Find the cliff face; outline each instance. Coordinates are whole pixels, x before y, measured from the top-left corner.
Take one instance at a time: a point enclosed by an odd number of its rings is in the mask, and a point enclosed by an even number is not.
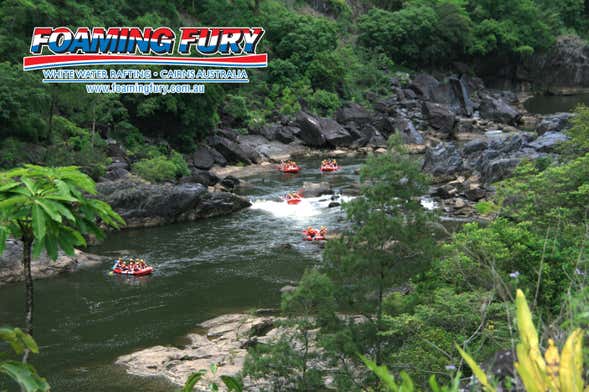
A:
[[[549,50],[536,53],[518,62],[511,61],[504,59],[498,59],[482,62],[476,66],[477,70],[490,87],[505,89],[523,92],[536,91],[552,94],[563,95],[585,93],[589,93],[589,43],[575,36],[561,36]]]

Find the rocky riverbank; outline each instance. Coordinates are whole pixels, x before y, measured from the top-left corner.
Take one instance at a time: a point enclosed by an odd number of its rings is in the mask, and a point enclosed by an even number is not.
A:
[[[230,213],[248,206],[246,202],[228,194],[239,186],[239,179],[276,170],[274,164],[282,160],[319,154],[337,156],[384,152],[389,137],[397,132],[413,153],[423,153],[423,169],[433,175],[435,185],[430,194],[450,217],[472,217],[476,215],[473,205],[493,192],[493,183],[510,175],[517,164],[524,159],[534,159],[554,155],[557,144],[567,138],[562,132],[568,127],[570,113],[541,116],[526,112],[518,95],[511,92],[487,89],[481,79],[469,74],[442,75],[437,78],[430,74],[418,73],[409,78],[392,77],[390,81],[390,94],[384,97],[367,95],[371,108],[348,102],[331,118],[321,117],[302,111],[292,118],[281,117],[245,135],[230,128],[221,128],[193,153],[186,157],[191,171],[190,175],[179,179],[178,184],[147,185],[129,181],[129,160],[119,146],[113,145],[113,163],[99,188],[102,194],[129,222],[130,227],[151,226]]]
[[[56,276],[63,273],[75,271],[82,268],[98,265],[106,260],[104,257],[94,255],[77,250],[75,250],[75,256],[69,256],[60,251],[57,261],[52,261],[46,254],[42,254],[39,258],[33,259],[31,266],[32,275],[34,279],[41,279]],[[23,251],[22,242],[10,239],[6,243],[6,249],[0,256],[0,285],[23,281],[22,253]]]
[[[178,385],[183,385],[191,374],[200,370],[204,370],[208,373],[196,386],[198,391],[206,391],[208,383],[213,382],[222,385],[220,377],[224,375],[233,376],[240,372],[243,366],[247,352],[247,348],[254,344],[271,342],[284,332],[283,327],[278,327],[277,323],[280,319],[276,317],[245,314],[228,314],[203,322],[197,326],[203,333],[194,333],[187,336],[189,342],[185,347],[157,346],[119,357],[115,363],[124,367],[129,374],[152,377],[157,376],[164,377],[172,383]],[[218,367],[215,375],[211,374],[209,367],[214,364]],[[252,385],[247,385],[249,391]]]

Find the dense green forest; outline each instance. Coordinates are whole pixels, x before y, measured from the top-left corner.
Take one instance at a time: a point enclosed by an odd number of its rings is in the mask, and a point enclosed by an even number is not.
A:
[[[292,115],[302,108],[321,115],[331,115],[345,100],[367,104],[364,93],[387,94],[388,79],[393,71],[447,66],[455,61],[469,62],[488,57],[513,60],[550,46],[559,33],[587,35],[589,7],[583,0],[568,0],[557,3],[541,0],[493,1],[479,0],[349,1],[335,0],[313,1],[241,0],[160,2],[48,1],[5,0],[0,5],[0,152],[0,167],[10,167],[20,162],[55,164],[77,164],[94,177],[99,177],[107,163],[103,143],[105,137],[119,139],[137,159],[154,159],[171,154],[170,147],[145,148],[144,144],[166,143],[183,153],[189,152],[217,126],[231,127],[246,132],[283,115]],[[174,28],[184,25],[215,25],[221,23],[225,25],[248,26],[259,25],[267,29],[259,50],[269,53],[269,68],[252,72],[250,85],[237,86],[209,86],[205,95],[175,95],[159,96],[86,94],[82,86],[42,85],[40,72],[22,72],[22,57],[28,54],[33,26],[75,26],[166,25]]]

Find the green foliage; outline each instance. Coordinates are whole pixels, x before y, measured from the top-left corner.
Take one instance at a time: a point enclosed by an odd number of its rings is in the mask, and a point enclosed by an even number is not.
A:
[[[177,167],[172,161],[162,156],[149,159],[143,159],[137,162],[132,165],[132,170],[143,178],[151,182],[155,182],[174,181],[177,177]]]
[[[387,54],[396,62],[407,65],[425,65],[445,63],[464,55],[472,41],[472,23],[465,11],[458,3],[448,1],[429,4],[425,2],[411,2],[405,7],[397,11],[391,12],[379,9],[374,9],[360,19],[359,26],[360,33],[359,42],[366,47],[375,47]]]
[[[566,133],[571,139],[561,144],[561,152],[568,157],[577,157],[589,153],[589,107],[580,104],[575,110],[574,116],[570,119],[571,123],[571,128],[566,131]]]
[[[554,41],[554,25],[534,0],[498,1],[477,0],[468,2],[445,1],[414,1],[405,3],[402,8],[392,11],[375,8],[361,18],[358,25],[360,33],[359,42],[366,47],[376,47],[393,58],[396,62],[412,66],[441,65],[471,56],[521,56],[549,47]]]
[[[83,235],[92,234],[100,238],[104,237],[99,225],[98,218],[106,225],[118,228],[124,222],[120,216],[114,212],[108,204],[99,200],[86,197],[85,194],[96,195],[95,185],[91,178],[81,172],[75,167],[49,168],[31,165],[27,165],[23,167],[0,173],[0,252],[4,249],[6,239],[10,235],[28,241],[33,241],[33,253],[38,256],[44,249],[54,261],[59,247],[67,254],[73,255],[75,246],[85,246],[86,242]]]
[[[50,387],[46,380],[37,374],[36,370],[30,365],[16,360],[4,359],[9,353],[0,352],[0,374],[4,374],[20,385],[21,390],[28,392],[40,392],[49,391]],[[37,345],[33,338],[18,328],[14,328],[0,327],[0,342],[8,343],[16,355],[20,355],[26,350],[38,355],[39,350]]]
[[[311,109],[311,111],[322,116],[332,116],[335,112],[341,105],[340,99],[338,98],[337,94],[333,93],[323,90],[316,90],[307,100],[308,105]]]

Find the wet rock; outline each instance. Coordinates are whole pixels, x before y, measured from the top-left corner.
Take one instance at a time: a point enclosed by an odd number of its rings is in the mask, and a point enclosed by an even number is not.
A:
[[[302,188],[304,197],[316,197],[324,195],[329,195],[333,193],[331,186],[328,182],[313,183],[311,182],[304,182]]]
[[[210,149],[202,146],[195,149],[190,158],[193,166],[199,169],[208,170],[214,166],[215,162],[215,157]]]
[[[203,146],[212,156],[214,160],[214,163],[218,165],[223,167],[227,165],[227,161],[225,157],[219,152],[213,148],[209,146]]]
[[[232,129],[227,128],[224,128],[220,129],[216,129],[215,134],[230,140],[233,141],[237,141],[237,139],[239,135],[239,133]]]
[[[500,158],[485,162],[481,169],[481,178],[484,183],[490,183],[495,182],[510,176],[515,168],[519,163],[521,159],[517,158]]]
[[[425,102],[423,106],[423,113],[426,117],[431,127],[440,132],[450,135],[453,131],[456,120],[456,116],[450,110],[449,106],[430,102]]]
[[[328,208],[332,208],[341,206],[342,205],[338,202],[334,202],[334,201],[329,203]]]
[[[540,136],[548,132],[564,131],[570,127],[570,120],[573,115],[572,113],[557,113],[552,115],[544,116],[540,122],[537,126],[536,131]]]
[[[349,132],[333,119],[325,118],[320,118],[321,130],[325,140],[328,145],[332,147],[349,146],[353,141],[353,139]]]
[[[433,90],[438,87],[439,83],[437,79],[430,75],[425,73],[420,73],[415,76],[409,85],[409,88],[415,92],[418,96],[425,100],[429,100],[432,98]]]
[[[190,176],[187,176],[180,179],[180,183],[194,183],[201,184],[205,186],[213,186],[219,182],[219,178],[215,175],[206,170],[193,169]]]
[[[234,164],[237,163],[250,163],[258,161],[258,154],[249,148],[245,148],[236,142],[220,136],[210,136],[208,140],[209,145],[221,153],[228,163]]]
[[[295,141],[295,134],[301,131],[295,127],[285,126],[279,123],[271,123],[263,126],[259,133],[267,139],[271,141],[278,141],[282,143],[288,144]]]
[[[149,184],[132,180],[121,180],[117,181],[97,184],[97,188],[101,199],[109,203],[126,221],[128,227],[142,227],[155,226],[177,222],[193,220],[208,217],[228,214],[247,207],[251,204],[248,200],[227,192],[208,192],[207,187],[201,184],[182,184],[178,185],[166,184]]]
[[[482,117],[497,122],[507,124],[516,124],[521,115],[517,110],[506,102],[501,98],[488,95],[484,95],[481,100],[480,113]]]
[[[462,158],[455,144],[451,143],[441,143],[434,147],[426,149],[424,160],[423,169],[435,176],[451,176],[456,173],[460,172],[463,168],[463,163]]]
[[[463,147],[463,150],[465,154],[469,155],[473,153],[478,152],[485,150],[488,147],[488,143],[484,140],[480,139],[476,139],[466,143]]]
[[[240,183],[239,179],[233,176],[229,175],[222,179],[219,184],[224,188],[229,191],[233,191],[239,188]]]
[[[59,250],[57,261],[52,261],[44,251],[39,257],[32,260],[31,267],[31,272],[34,279],[40,279],[52,277],[61,274],[75,271],[80,268],[88,267],[98,265],[106,261],[104,257],[91,254],[76,250],[74,256],[69,256]],[[4,284],[23,281],[22,255],[23,249],[22,242],[16,240],[10,239],[6,241],[4,252],[0,256],[0,287]]]
[[[104,176],[104,179],[111,181],[115,181],[121,179],[123,179],[130,175],[129,171],[123,168],[114,168],[107,170],[107,171]]]
[[[424,140],[422,135],[418,132],[414,125],[412,121],[404,118],[400,118],[395,120],[394,125],[396,131],[401,135],[402,139],[405,144],[424,144]]]
[[[568,137],[564,134],[560,132],[551,131],[545,133],[534,141],[527,145],[540,152],[551,152],[555,151],[558,145],[563,142],[568,140]]]
[[[371,118],[370,112],[360,105],[356,103],[347,103],[341,108],[336,112],[335,117],[337,121],[341,124],[346,124],[352,122],[361,125],[368,123]]]
[[[305,147],[297,142],[286,144],[276,141],[269,141],[264,137],[260,135],[240,135],[238,140],[242,146],[247,146],[255,150],[263,159],[267,159],[274,162],[278,162],[282,160],[290,159],[294,155],[305,153]]]
[[[309,146],[316,147],[320,147],[325,145],[325,138],[322,132],[321,125],[319,119],[305,112],[302,111],[297,114],[296,119],[297,124],[301,130],[299,136],[304,143]]]

